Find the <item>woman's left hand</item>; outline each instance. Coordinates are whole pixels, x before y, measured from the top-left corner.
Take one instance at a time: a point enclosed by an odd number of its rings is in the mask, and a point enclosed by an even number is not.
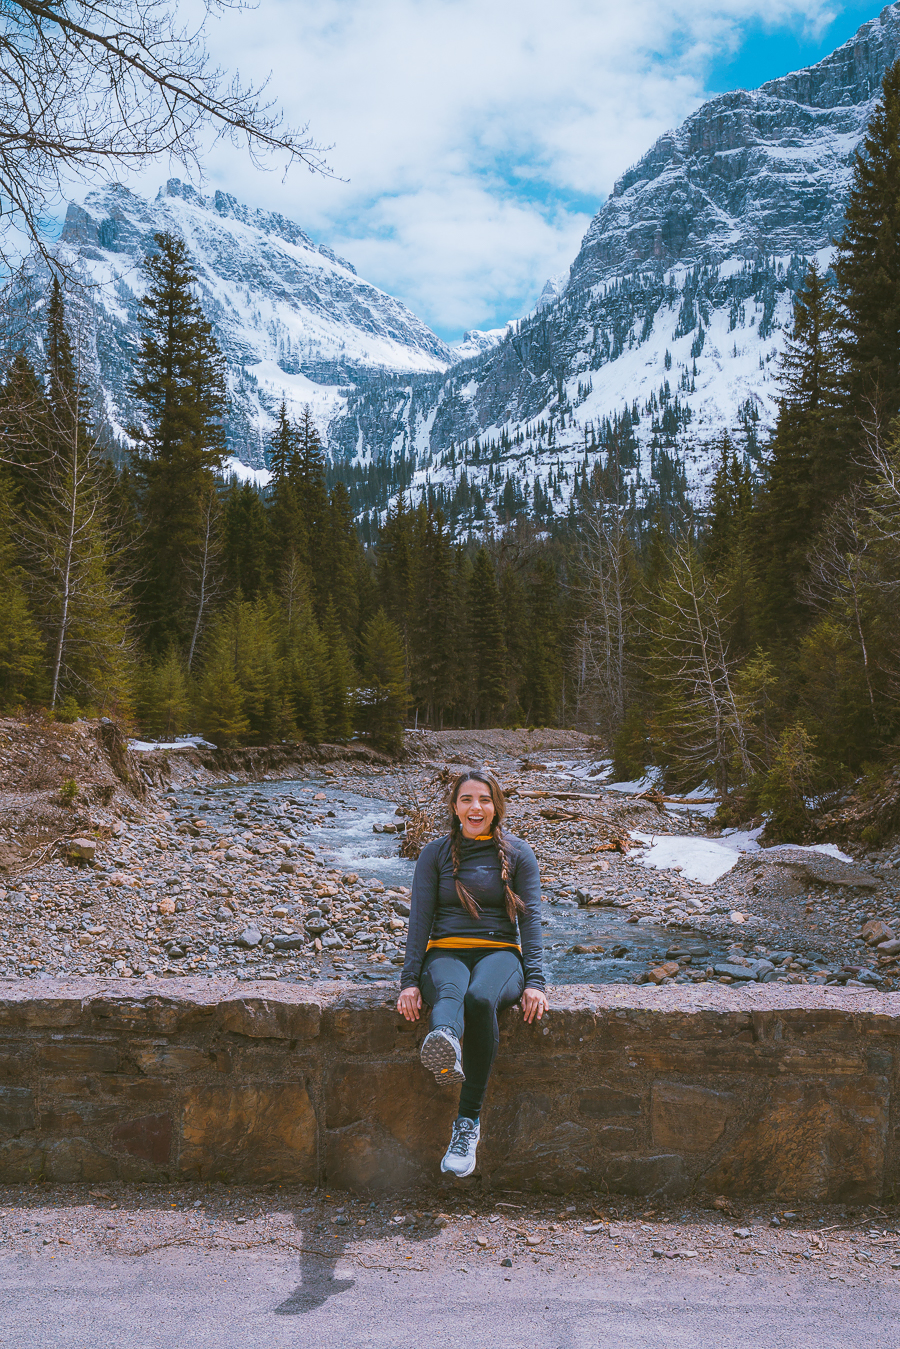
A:
[[[522,995],[521,1002],[525,1023],[531,1023],[536,1018],[541,1021],[544,1013],[549,1009],[549,1003],[546,995],[543,990],[532,988],[526,988]]]

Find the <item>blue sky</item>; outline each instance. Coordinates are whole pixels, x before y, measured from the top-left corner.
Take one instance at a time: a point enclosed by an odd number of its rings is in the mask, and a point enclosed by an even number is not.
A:
[[[618,0],[363,0],[259,0],[255,11],[227,10],[209,24],[209,45],[216,61],[252,80],[270,76],[270,92],[293,123],[306,124],[319,141],[328,144],[335,177],[329,181],[301,171],[263,173],[229,146],[210,145],[201,190],[222,188],[251,204],[281,211],[355,263],[360,274],[403,300],[441,335],[452,341],[465,329],[497,327],[531,309],[547,278],[567,271],[588,224],[619,174],[712,93],[751,86],[819,59],[853,35],[881,6],[823,0]],[[178,166],[162,165],[131,180],[132,187],[152,193]],[[198,13],[202,0],[181,0],[179,14]]]
[[[743,31],[740,47],[731,60],[716,64],[711,68],[708,86],[711,92],[724,92],[737,88],[753,89],[770,79],[817,62],[850,38],[861,25],[878,14],[883,6],[867,3],[855,3],[835,7],[834,18],[814,34],[802,26],[782,25],[770,27],[757,23],[748,25]]]

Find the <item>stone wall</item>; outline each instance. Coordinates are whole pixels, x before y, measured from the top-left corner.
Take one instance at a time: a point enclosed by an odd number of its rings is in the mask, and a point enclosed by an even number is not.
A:
[[[166,982],[75,981],[6,983],[0,996],[0,1181],[42,1176],[59,1181],[210,1179],[320,1183],[359,1190],[399,1188],[436,1177],[455,1102],[436,1087],[415,1058],[423,1026],[410,1027],[395,1014],[393,988],[174,980]],[[900,1132],[900,996],[767,985],[749,989],[613,987],[551,989],[553,1009],[543,1025],[525,1027],[516,1008],[503,1015],[501,1048],[485,1111],[480,1163],[484,1183],[505,1189],[592,1190],[642,1194],[702,1192],[759,1198],[873,1201],[896,1194]]]

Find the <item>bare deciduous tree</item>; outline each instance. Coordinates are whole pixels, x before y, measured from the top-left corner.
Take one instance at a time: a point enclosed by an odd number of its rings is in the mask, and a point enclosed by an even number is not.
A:
[[[593,704],[596,721],[610,743],[622,725],[628,705],[634,662],[635,608],[633,552],[628,535],[627,508],[609,500],[598,503],[584,515],[581,555],[581,597],[585,612],[576,648],[579,715],[586,704]]]
[[[199,549],[196,558],[186,561],[185,565],[192,579],[197,612],[191,638],[187,663],[188,671],[192,669],[197,643],[210,605],[222,589],[219,567],[222,549],[221,544],[220,520],[221,510],[217,489],[213,482],[205,488],[201,504],[201,525]]]
[[[56,707],[66,693],[77,693],[102,707],[113,707],[120,700],[126,680],[125,670],[130,657],[125,587],[110,574],[116,551],[110,511],[111,479],[101,471],[101,454],[92,433],[82,418],[85,361],[83,344],[74,345],[74,381],[70,388],[57,389],[57,402],[45,404],[42,422],[45,457],[41,465],[39,486],[21,513],[18,530],[20,545],[29,562],[29,579],[50,651],[50,707]]]
[[[312,170],[328,172],[321,148],[302,129],[287,127],[260,87],[247,86],[211,63],[203,37],[209,15],[245,7],[236,0],[205,0],[204,17],[195,30],[179,23],[172,0],[0,0],[0,210],[5,219],[7,247],[0,255],[9,258],[11,229],[23,230],[46,257],[44,226],[49,202],[63,188],[65,178],[136,167],[162,155],[171,155],[187,166],[198,164],[201,131],[210,126],[236,144],[245,144],[257,163],[273,152],[288,164],[299,160]]]
[[[659,605],[645,615],[650,649],[648,660],[650,678],[656,687],[666,743],[675,765],[685,777],[712,772],[721,798],[727,797],[733,762],[746,782],[754,771],[747,735],[747,706],[736,678],[740,661],[728,650],[728,617],[723,596],[704,569],[690,540],[682,540],[673,547],[670,573],[663,586]]]

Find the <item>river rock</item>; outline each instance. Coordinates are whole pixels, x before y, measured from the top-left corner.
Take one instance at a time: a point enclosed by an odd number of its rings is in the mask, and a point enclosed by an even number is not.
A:
[[[96,844],[94,840],[79,837],[69,840],[67,847],[67,852],[70,858],[81,861],[93,861],[96,853]]]
[[[871,946],[878,945],[883,942],[893,940],[895,935],[893,931],[886,923],[879,919],[873,919],[866,922],[863,926],[861,935],[866,943]]]
[[[746,966],[730,963],[720,963],[713,966],[714,972],[717,976],[728,976],[740,980],[755,980],[757,976],[757,964]],[[774,965],[770,964],[770,968],[774,970]]]

